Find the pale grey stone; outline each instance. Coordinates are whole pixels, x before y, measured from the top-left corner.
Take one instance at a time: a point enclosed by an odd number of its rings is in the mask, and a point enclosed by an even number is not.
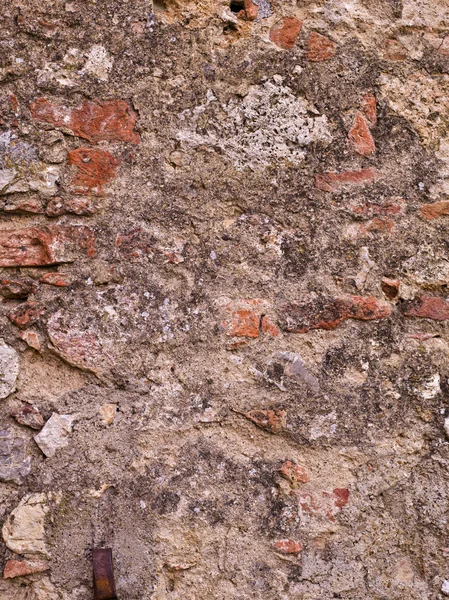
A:
[[[12,347],[8,345],[0,338],[0,399],[4,399],[16,390],[16,383],[19,371],[19,361],[17,352]]]
[[[30,472],[31,468],[31,456],[26,456],[26,441],[20,437],[15,437],[11,431],[3,429],[0,433],[0,481],[13,481],[17,483],[21,483],[23,477],[27,476]]]
[[[72,431],[74,416],[70,415],[60,415],[56,413],[53,413],[39,434],[33,437],[34,439],[41,450],[47,457],[53,457],[58,449],[62,448],[68,445],[69,442],[68,437]]]

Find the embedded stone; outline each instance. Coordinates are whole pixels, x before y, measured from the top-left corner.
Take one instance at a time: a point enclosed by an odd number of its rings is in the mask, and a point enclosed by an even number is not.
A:
[[[16,390],[16,383],[19,372],[19,361],[17,352],[12,347],[8,345],[0,338],[0,399],[3,399],[7,397]]]
[[[71,415],[60,415],[56,413],[52,413],[52,415],[38,435],[34,436],[34,439],[39,447],[46,457],[53,457],[59,449],[66,447],[69,443],[69,435],[72,431],[73,423],[75,418]]]
[[[0,430],[0,481],[13,481],[17,483],[21,483],[23,477],[27,476],[31,470],[31,457],[26,454],[26,442],[23,438],[14,436],[12,432],[8,430]]]
[[[6,545],[10,550],[18,554],[41,554],[48,557],[49,555],[45,537],[45,518],[49,510],[46,504],[46,494],[42,493],[34,493],[24,497],[19,504],[10,514],[3,525],[2,532],[3,538]]]
[[[23,404],[19,409],[15,411],[12,415],[19,424],[24,425],[33,429],[41,429],[44,425],[44,420],[37,407],[27,404]]]
[[[33,279],[26,277],[21,278],[5,278],[0,280],[0,293],[3,297],[16,299],[17,298],[26,298],[30,295],[36,293],[38,289],[38,284]]]
[[[23,330],[19,332],[19,337],[31,348],[39,352],[41,349],[41,345],[39,337],[37,333],[33,331],[27,330]]]
[[[114,404],[109,403],[102,405],[100,408],[100,412],[103,420],[106,425],[111,425],[114,421],[116,414],[117,410],[117,406]]]

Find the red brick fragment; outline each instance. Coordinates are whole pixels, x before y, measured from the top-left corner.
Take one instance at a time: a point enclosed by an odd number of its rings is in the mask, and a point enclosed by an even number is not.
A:
[[[294,489],[298,486],[299,483],[306,483],[310,481],[310,477],[305,469],[299,465],[291,461],[286,461],[279,470],[279,472],[283,477],[289,481],[291,487]]]
[[[321,329],[330,330],[334,329],[344,321],[348,319],[353,319],[366,321],[386,318],[392,313],[389,306],[380,302],[373,297],[350,296],[342,298],[333,298],[321,297],[308,301],[289,304],[283,307],[282,311],[284,320],[282,328],[287,331],[295,333],[305,333],[311,329]]]
[[[242,414],[260,428],[275,434],[280,433],[286,426],[286,411],[277,409],[272,410],[268,409],[266,410],[253,410]]]
[[[257,299],[243,299],[227,304],[225,307],[230,316],[220,324],[225,330],[226,335],[236,337],[242,337],[255,338],[259,337],[261,331],[276,338],[280,334],[279,330],[268,315],[263,313],[270,308],[270,304],[265,300]]]
[[[376,99],[375,95],[371,93],[368,93],[363,96],[362,103],[362,108],[365,114],[365,115],[371,126],[375,126],[377,123],[377,112]]]
[[[19,331],[19,337],[30,347],[39,352],[40,352],[41,348],[41,344],[38,335],[34,332],[29,330]]]
[[[302,550],[302,543],[289,539],[277,540],[273,545],[275,549],[285,554],[299,554]]]
[[[50,123],[58,127],[65,127],[70,130],[70,110],[63,107],[59,107],[51,103],[45,98],[38,98],[30,104],[30,110],[32,118],[38,121]]]
[[[349,501],[349,498],[350,494],[348,489],[346,488],[336,488],[332,491],[335,497],[335,506],[339,509],[340,509],[347,505]]]
[[[245,15],[247,20],[252,21],[257,19],[258,13],[258,5],[252,2],[252,0],[244,0],[244,9]]]
[[[47,571],[49,568],[49,564],[43,561],[35,561],[25,560],[21,561],[17,560],[8,560],[5,565],[3,576],[4,579],[19,577],[29,575],[36,573]]]
[[[90,216],[96,213],[97,210],[91,198],[75,198],[77,197],[64,200],[61,198],[54,198],[47,204],[45,212],[48,217],[57,217],[66,214],[73,214],[79,216]]]
[[[375,144],[366,120],[364,116],[359,112],[357,112],[352,126],[348,134],[348,140],[354,151],[363,156],[368,156],[375,151]]]
[[[84,250],[89,257],[95,256],[95,244],[93,231],[89,227],[79,226],[59,226],[55,227],[35,227],[11,230],[0,230],[0,267],[48,266],[65,262],[71,262],[78,249]]]
[[[426,318],[436,320],[449,320],[449,301],[445,298],[434,296],[423,296],[425,295],[414,298],[413,300],[404,302],[402,309],[405,316],[410,317]]]
[[[281,48],[287,50],[294,47],[302,26],[302,22],[295,17],[285,17],[275,24],[270,30],[269,36],[271,41]]]
[[[388,299],[392,300],[397,297],[399,293],[400,281],[387,278],[383,278],[381,282],[381,288],[383,292]]]
[[[45,306],[38,302],[34,301],[27,301],[19,306],[8,314],[8,317],[12,323],[22,329],[25,329],[37,322],[46,311]]]
[[[421,214],[425,219],[430,220],[434,220],[442,216],[449,215],[449,201],[440,201],[440,202],[425,204],[421,206]]]
[[[401,61],[406,60],[407,56],[407,51],[405,47],[398,41],[394,39],[388,39],[385,41],[384,52],[384,59],[390,61]]]
[[[316,187],[321,190],[329,192],[335,192],[348,186],[361,186],[375,182],[381,178],[383,175],[373,168],[366,168],[359,171],[344,171],[340,173],[330,172],[316,175]]]
[[[26,277],[22,278],[5,278],[0,280],[0,295],[6,298],[26,298],[30,295],[36,293],[38,289],[38,284],[33,279]]]
[[[263,332],[268,334],[272,336],[273,337],[278,337],[280,334],[279,328],[271,320],[267,315],[263,315],[261,321],[261,328]]]
[[[134,131],[137,115],[127,102],[122,100],[104,101],[89,101],[85,100],[79,108],[72,110],[71,121],[71,125],[74,135],[87,139],[92,142],[107,141],[120,141],[131,142],[136,144],[140,142],[140,136]]]
[[[226,330],[226,334],[230,336],[241,337],[257,338],[259,335],[260,316],[252,309],[241,309],[233,311],[231,317],[231,321],[224,323]]]
[[[166,262],[173,264],[179,264],[185,261],[184,257],[181,253],[174,250],[170,250],[157,247],[153,247],[153,250],[165,256],[166,258]]]
[[[0,266],[5,267],[28,266],[42,266],[55,262],[54,253],[52,245],[53,241],[53,237],[47,228],[36,228],[32,228],[13,230],[4,230],[0,231]]]
[[[55,272],[49,272],[42,276],[40,280],[40,283],[51,285],[58,287],[65,287],[69,285],[69,280],[67,275],[63,273]]]
[[[306,57],[308,61],[317,62],[328,60],[332,58],[336,53],[336,49],[337,47],[335,43],[327,37],[316,32],[312,32],[309,36],[306,42],[306,48],[307,52]]]
[[[107,151],[82,147],[68,153],[69,164],[77,168],[77,173],[72,182],[77,193],[103,195],[103,187],[115,177],[120,161]]]
[[[137,115],[127,102],[120,100],[102,101],[98,100],[92,101],[86,100],[78,107],[72,110],[54,105],[44,98],[37,98],[30,106],[32,118],[36,120],[50,123],[58,127],[64,127],[72,132],[75,136],[83,138],[95,143],[102,141],[122,141],[136,143],[140,143],[140,136],[134,131]]]

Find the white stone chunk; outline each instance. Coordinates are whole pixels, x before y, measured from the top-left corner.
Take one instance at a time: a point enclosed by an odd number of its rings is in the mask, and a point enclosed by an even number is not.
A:
[[[17,352],[13,348],[8,345],[0,338],[0,399],[4,399],[16,390],[16,383],[19,371],[19,361]]]
[[[58,449],[62,448],[68,445],[69,441],[68,436],[72,431],[74,419],[74,415],[60,415],[54,412],[38,435],[34,436],[34,439],[41,450],[48,457],[53,457]]]

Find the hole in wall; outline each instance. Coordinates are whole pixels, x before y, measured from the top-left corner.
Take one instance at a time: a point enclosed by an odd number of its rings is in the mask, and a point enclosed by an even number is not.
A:
[[[167,6],[165,1],[163,0],[153,0],[153,11],[155,14],[168,11],[167,10]]]
[[[230,8],[231,12],[236,13],[237,13],[244,9],[244,1],[242,0],[231,0],[230,3]]]

